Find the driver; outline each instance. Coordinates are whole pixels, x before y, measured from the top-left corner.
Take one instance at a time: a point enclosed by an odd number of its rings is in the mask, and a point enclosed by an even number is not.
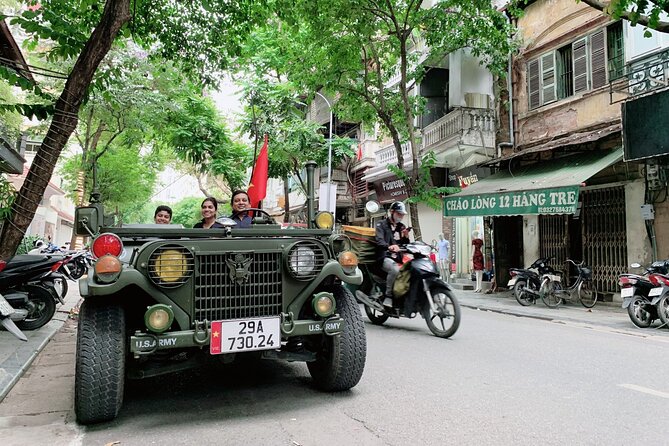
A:
[[[231,200],[232,214],[230,218],[237,223],[236,228],[250,228],[252,225],[252,218],[248,214],[248,212],[242,212],[249,208],[250,199],[246,191],[242,190],[235,190],[232,194]]]
[[[402,202],[397,201],[392,203],[389,210],[389,217],[380,222],[376,226],[377,262],[387,274],[385,298],[390,298],[392,303],[392,292],[394,282],[400,270],[400,266],[401,256],[399,252],[401,244],[406,244],[410,242],[408,235],[409,231],[402,222],[403,217],[407,214],[405,206]]]

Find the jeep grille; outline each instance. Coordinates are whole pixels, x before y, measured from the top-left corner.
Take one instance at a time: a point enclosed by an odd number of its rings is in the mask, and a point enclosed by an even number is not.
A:
[[[245,253],[202,254],[197,256],[199,268],[195,283],[195,321],[209,321],[279,315],[282,309],[281,252],[243,252]]]

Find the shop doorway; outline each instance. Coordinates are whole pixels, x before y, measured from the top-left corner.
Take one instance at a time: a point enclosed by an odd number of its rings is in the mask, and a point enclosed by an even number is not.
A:
[[[525,266],[523,256],[523,220],[522,216],[500,216],[493,218],[492,228],[494,245],[494,267],[496,275],[496,283],[499,288],[505,287],[510,277],[509,268],[522,268]]]

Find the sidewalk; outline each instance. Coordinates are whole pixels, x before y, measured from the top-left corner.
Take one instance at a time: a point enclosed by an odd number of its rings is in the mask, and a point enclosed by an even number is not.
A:
[[[630,320],[626,310],[621,307],[621,303],[599,302],[591,309],[587,309],[577,302],[564,304],[555,309],[548,308],[539,300],[536,304],[528,306],[521,306],[512,295],[511,291],[506,290],[490,294],[475,293],[472,291],[454,290],[462,307],[522,317],[526,317],[561,323],[565,323],[591,327],[603,327],[617,332],[644,337],[652,337],[657,336],[664,337],[669,343],[669,329],[660,326],[660,322],[656,321],[651,327],[644,329],[636,327]]]
[[[22,342],[6,331],[0,329],[0,401],[2,401],[16,383],[27,370],[38,355],[61,328],[69,316],[70,310],[77,305],[80,299],[78,284],[71,281],[64,305],[58,304],[56,313],[49,323],[37,330],[23,332],[28,338],[28,342]]]

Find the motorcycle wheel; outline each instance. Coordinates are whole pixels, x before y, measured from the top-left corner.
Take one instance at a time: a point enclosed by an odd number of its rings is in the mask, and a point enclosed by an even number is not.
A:
[[[647,328],[652,324],[653,318],[650,312],[645,309],[646,300],[640,296],[634,296],[627,309],[630,320],[638,327],[643,328]]]
[[[558,295],[558,291],[561,290],[561,285],[557,282],[546,279],[541,284],[540,293],[542,301],[547,307],[552,308],[556,308],[560,305],[562,300],[560,296]]]
[[[430,287],[430,293],[437,311],[433,312],[430,305],[426,304],[423,310],[423,316],[430,331],[436,336],[442,338],[449,338],[456,332],[459,326],[461,317],[461,310],[458,302],[454,294],[447,288],[439,284],[432,284]]]
[[[518,280],[515,284],[513,288],[513,292],[514,296],[520,305],[525,306],[531,305],[534,301],[525,291],[525,289],[528,285],[525,280]]]
[[[365,312],[370,321],[375,325],[381,325],[386,322],[389,317],[388,315],[372,308],[366,305],[365,306]]]
[[[665,295],[656,305],[658,315],[664,325],[669,328],[669,295]]]
[[[70,271],[70,275],[73,280],[77,280],[83,276],[86,271],[86,267],[83,262],[77,261],[70,265],[69,264]]]
[[[578,292],[579,300],[584,307],[589,308],[594,307],[597,302],[597,291],[593,282],[591,281],[586,281],[579,284]]]
[[[45,325],[51,320],[55,313],[56,309],[56,303],[53,297],[49,291],[40,287],[35,286],[30,288],[29,293],[29,301],[27,305],[28,313],[27,318],[21,321],[16,321],[16,325],[22,330],[35,330]]]

